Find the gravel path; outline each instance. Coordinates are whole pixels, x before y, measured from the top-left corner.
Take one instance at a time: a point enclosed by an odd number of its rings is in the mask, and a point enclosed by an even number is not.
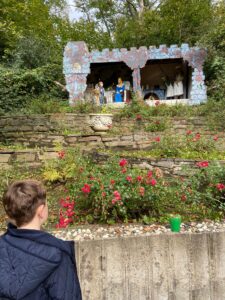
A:
[[[156,224],[149,225],[133,224],[127,225],[101,226],[97,225],[81,226],[65,230],[55,230],[51,232],[53,234],[57,237],[66,240],[73,240],[77,241],[88,240],[102,239],[124,237],[131,236],[148,235],[159,234],[171,232],[169,226],[156,225]],[[199,223],[193,222],[189,224],[182,224],[181,229],[181,233],[195,233],[212,232],[216,232],[225,231],[225,220],[222,222],[216,222],[210,221]]]
[[[78,226],[74,228],[65,229],[61,230],[53,230],[49,232],[53,235],[64,240],[73,240],[77,241],[88,240],[103,239],[124,237],[133,236],[144,236],[157,234],[161,234],[171,232],[169,225],[167,226],[160,225],[154,224],[150,225],[134,224],[129,224],[127,225],[121,224],[111,226],[107,225],[103,226],[99,225],[86,225]],[[193,233],[214,232],[218,232],[225,231],[225,219],[223,222],[205,221],[207,222],[198,223],[194,222],[186,224],[182,223],[181,228],[181,233]],[[0,235],[4,233],[4,231],[0,231]]]

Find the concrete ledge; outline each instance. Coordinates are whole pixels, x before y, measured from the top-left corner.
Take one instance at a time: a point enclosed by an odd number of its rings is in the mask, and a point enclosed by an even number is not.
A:
[[[88,300],[182,300],[225,300],[225,232],[218,232],[216,233],[190,234],[167,234],[111,239],[105,240],[85,241],[76,243],[76,256],[79,275],[83,293],[83,299]]]

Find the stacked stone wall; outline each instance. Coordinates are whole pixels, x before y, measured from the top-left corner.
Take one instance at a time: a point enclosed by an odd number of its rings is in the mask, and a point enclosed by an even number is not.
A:
[[[20,144],[29,148],[38,147],[43,147],[52,148],[59,143],[66,147],[79,145],[87,147],[91,149],[97,147],[120,149],[144,149],[148,148],[151,142],[156,136],[179,135],[185,134],[187,130],[193,130],[193,132],[200,132],[204,136],[212,136],[218,133],[209,129],[206,122],[203,118],[191,118],[187,119],[181,118],[176,118],[170,119],[162,117],[153,117],[152,120],[159,120],[168,124],[166,130],[162,132],[148,132],[143,129],[148,125],[149,121],[143,121],[139,122],[134,119],[119,119],[114,118],[112,130],[104,134],[100,134],[93,131],[89,124],[89,115],[79,114],[52,114],[50,115],[16,116],[11,117],[5,116],[0,118],[0,143],[15,144]],[[217,144],[223,149],[225,149],[224,132],[219,132],[220,138]]]

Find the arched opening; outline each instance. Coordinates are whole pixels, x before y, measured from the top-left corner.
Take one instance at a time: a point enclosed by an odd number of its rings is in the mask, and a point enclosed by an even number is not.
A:
[[[151,93],[146,93],[144,96],[144,100],[159,100],[160,99],[158,95],[154,93],[150,92]]]

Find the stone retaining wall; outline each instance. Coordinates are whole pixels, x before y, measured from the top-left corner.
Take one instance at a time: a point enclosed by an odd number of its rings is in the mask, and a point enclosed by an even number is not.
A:
[[[16,150],[0,151],[0,169],[7,169],[12,167],[15,163],[19,166],[39,167],[47,160],[51,159],[58,158],[58,152],[52,149],[45,149],[37,150],[29,149],[27,150]],[[195,160],[175,158],[144,158],[126,157],[131,167],[137,167],[142,169],[151,170],[155,168],[159,168],[164,173],[162,174],[172,176],[176,176],[187,175],[183,167],[192,167],[192,169],[196,167],[196,163],[200,160]],[[84,154],[88,154],[96,163],[105,163],[109,156],[110,155],[102,153],[94,152],[88,152]],[[221,164],[225,164],[225,161],[216,161]]]
[[[225,232],[218,232],[216,233],[190,234],[165,234],[134,237],[127,237],[103,240],[87,241],[77,242],[75,246],[78,271],[83,293],[83,299],[88,300],[225,300]]]
[[[133,119],[129,119],[113,120],[113,129],[105,135],[101,135],[93,131],[89,125],[89,115],[67,114],[52,114],[50,115],[16,116],[10,117],[4,116],[0,118],[0,143],[16,144],[21,144],[28,147],[53,147],[58,143],[67,146],[75,146],[80,143],[86,147],[100,147],[124,149],[143,149],[148,148],[151,139],[158,135],[185,134],[186,130],[192,129],[195,132],[201,132],[202,135],[213,135],[217,133],[209,130],[203,118],[191,118],[186,120],[181,118],[176,118],[169,120],[169,127],[163,132],[147,132],[143,130],[148,121],[139,122]],[[220,139],[217,144],[221,144],[225,150],[225,145],[224,132],[220,132]],[[151,120],[159,120],[164,123],[166,118],[160,117],[156,117]]]

